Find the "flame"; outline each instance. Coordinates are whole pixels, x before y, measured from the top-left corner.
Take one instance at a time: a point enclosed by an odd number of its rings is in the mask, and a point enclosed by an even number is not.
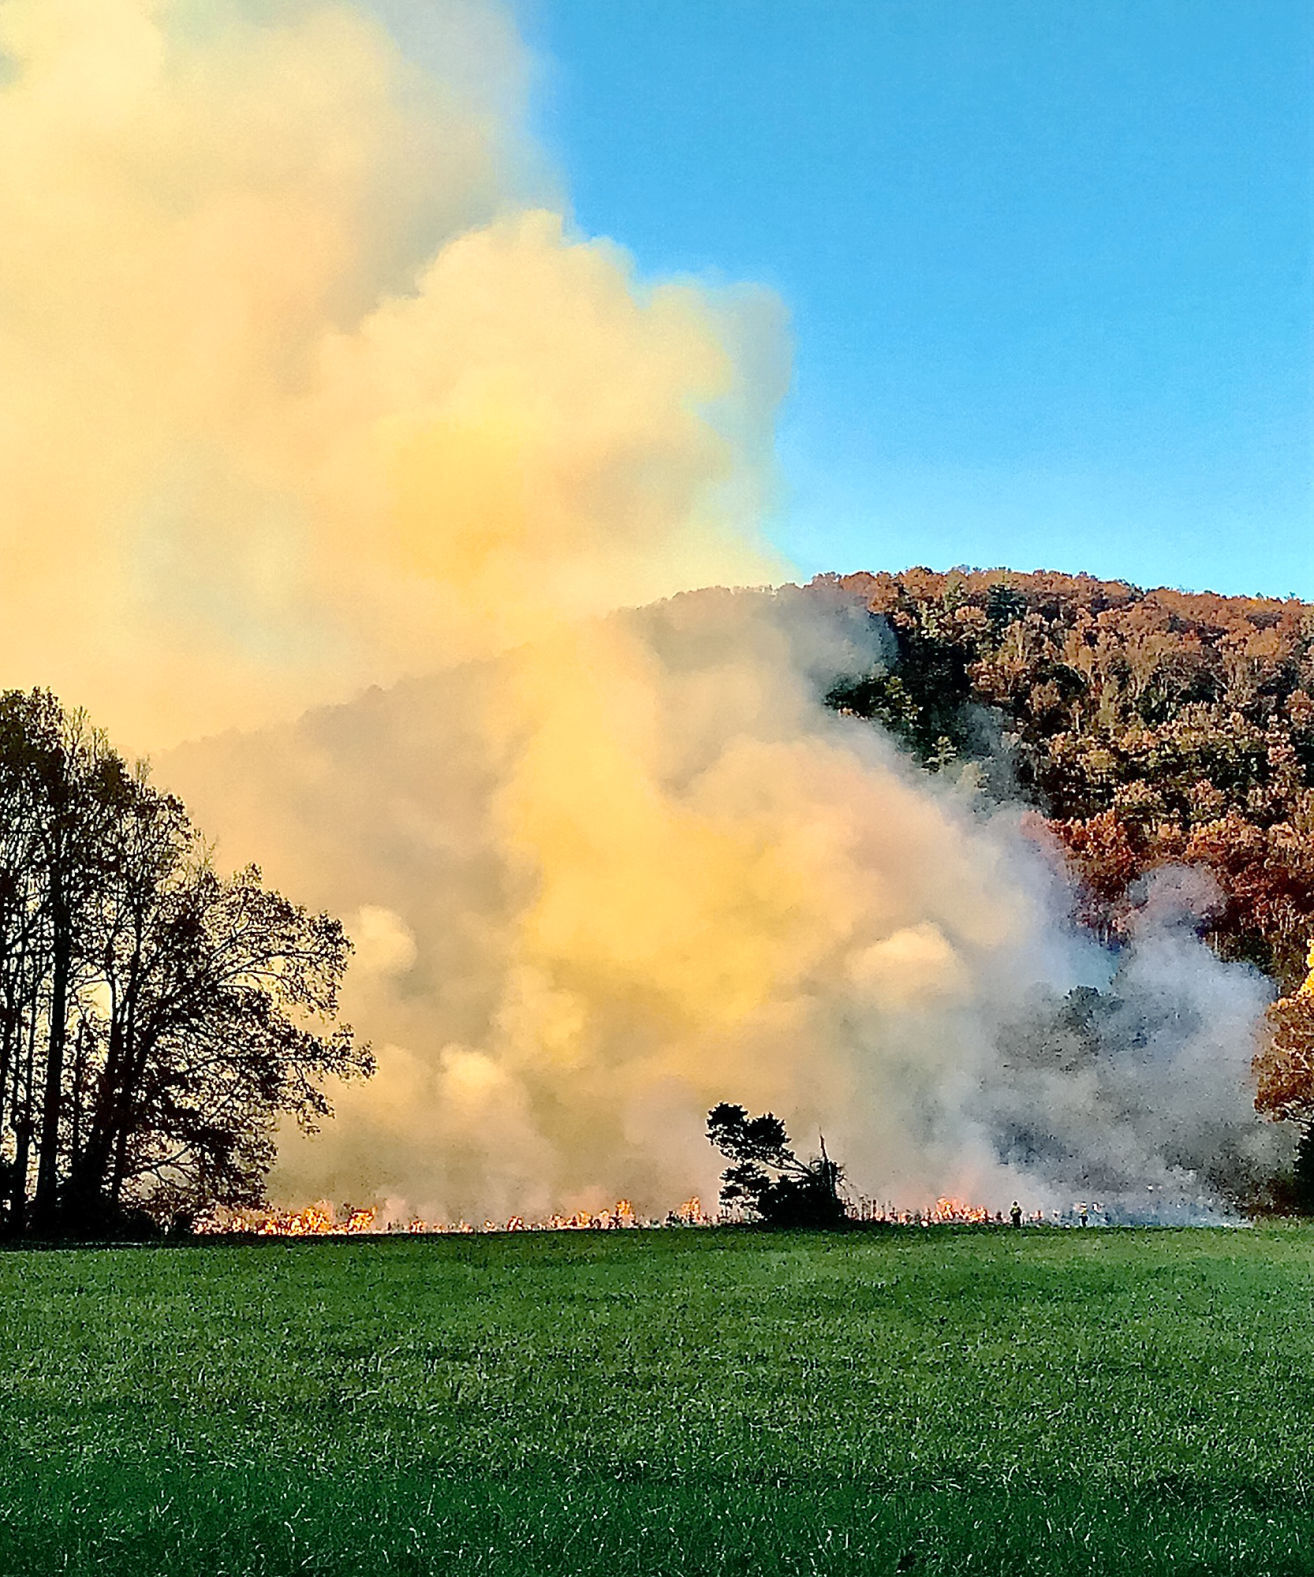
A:
[[[311,1236],[416,1235],[519,1232],[527,1230],[613,1230],[660,1223],[640,1220],[631,1201],[620,1198],[612,1209],[594,1213],[581,1210],[570,1214],[554,1214],[541,1221],[528,1221],[515,1214],[502,1223],[486,1218],[477,1229],[463,1219],[453,1223],[429,1221],[417,1216],[400,1222],[381,1219],[377,1208],[361,1209],[344,1206],[339,1213],[332,1204],[323,1201],[296,1211],[265,1209],[218,1210],[195,1223],[195,1232],[206,1235]],[[706,1224],[697,1198],[680,1207],[681,1219],[693,1224]]]
[[[985,1207],[952,1197],[942,1196],[936,1199],[929,1218],[935,1223],[961,1223],[982,1224],[991,1221],[990,1211]]]
[[[503,1222],[486,1219],[477,1227],[462,1219],[454,1223],[431,1221],[416,1216],[404,1221],[382,1219],[377,1209],[342,1207],[341,1213],[325,1201],[295,1211],[249,1210],[221,1210],[197,1223],[195,1231],[209,1235],[238,1234],[293,1237],[469,1234],[476,1232],[488,1234],[533,1231],[597,1231],[684,1226],[706,1227],[742,1219],[732,1212],[708,1216],[698,1196],[691,1196],[661,1219],[640,1217],[630,1199],[619,1199],[610,1210],[555,1213],[536,1221],[515,1214]],[[1004,1211],[944,1194],[927,1207],[905,1208],[860,1196],[849,1208],[849,1219],[855,1223],[894,1226],[971,1225],[1002,1225],[1008,1219]],[[1030,1209],[1023,1218],[1029,1225],[1068,1224],[1104,1214],[1100,1205],[1075,1204],[1067,1211]]]
[[[205,1234],[239,1233],[266,1236],[319,1236],[370,1235],[382,1230],[377,1224],[377,1210],[344,1208],[343,1219],[339,1220],[333,1206],[322,1202],[297,1211],[239,1210],[222,1212],[197,1222],[195,1231]]]

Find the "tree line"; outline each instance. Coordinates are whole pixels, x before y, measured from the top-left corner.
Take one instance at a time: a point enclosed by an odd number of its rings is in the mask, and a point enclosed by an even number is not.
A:
[[[310,1128],[329,1111],[323,1080],[372,1072],[370,1052],[337,1020],[338,992],[351,947],[338,920],[308,912],[265,886],[255,866],[223,878],[180,801],[152,785],[143,766],[131,766],[81,713],[66,711],[49,691],[0,692],[0,1230],[7,1235],[89,1235],[142,1230],[147,1224],[183,1220],[215,1205],[261,1204],[278,1121],[288,1115]]]

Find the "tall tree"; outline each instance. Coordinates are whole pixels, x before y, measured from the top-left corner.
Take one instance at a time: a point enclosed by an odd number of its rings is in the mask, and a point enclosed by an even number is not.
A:
[[[33,790],[34,818],[41,851],[49,948],[49,997],[36,1190],[33,1205],[33,1224],[38,1231],[52,1231],[59,1215],[61,1127],[65,1120],[65,1056],[70,1012],[75,991],[94,975],[96,940],[87,927],[97,894],[110,877],[108,857],[116,818],[128,810],[132,791],[124,763],[101,732],[90,728],[83,713],[63,714],[51,696],[42,698],[39,730],[30,732],[24,767]]]
[[[152,787],[143,770],[131,771],[103,736],[45,692],[0,694],[0,1215],[10,1233],[102,1231],[142,1210],[159,1217],[225,1204],[258,1203],[272,1155],[274,1126],[287,1115],[310,1127],[329,1111],[322,1082],[372,1072],[371,1055],[337,1019],[338,991],[351,947],[338,921],[306,911],[264,886],[255,867],[222,879],[180,802]]]

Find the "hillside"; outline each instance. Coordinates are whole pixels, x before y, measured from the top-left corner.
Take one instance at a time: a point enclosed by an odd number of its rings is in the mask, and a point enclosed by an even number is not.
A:
[[[1044,816],[1085,882],[1085,918],[1108,935],[1117,935],[1139,877],[1166,862],[1202,867],[1216,879],[1222,896],[1209,938],[1225,957],[1253,962],[1290,991],[1300,984],[1314,920],[1314,605],[1288,600],[1194,594],[1053,573],[916,569],[909,572],[819,577],[813,594],[861,601],[889,627],[898,657],[837,683],[829,696],[832,706],[882,722],[932,769],[977,770],[987,791],[1022,797]]]

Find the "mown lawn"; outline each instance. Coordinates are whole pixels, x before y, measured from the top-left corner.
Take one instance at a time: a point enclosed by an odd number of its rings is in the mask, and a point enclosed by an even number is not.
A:
[[[193,1577],[223,1574],[534,1574],[1085,1573],[1314,1573],[1314,1230],[1024,1231],[943,1228],[826,1237],[689,1231],[268,1243],[0,1254],[0,1577],[58,1573]]]

